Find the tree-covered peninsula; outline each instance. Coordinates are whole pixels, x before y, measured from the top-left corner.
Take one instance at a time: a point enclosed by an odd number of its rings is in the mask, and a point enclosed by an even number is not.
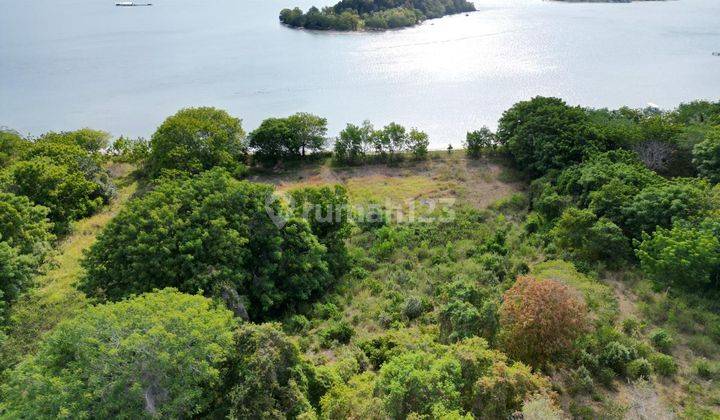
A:
[[[367,29],[372,30],[381,30],[413,26],[427,19],[438,18],[447,15],[475,11],[474,3],[464,0],[342,0],[331,7],[326,7],[321,10],[316,7],[312,7],[305,13],[299,8],[281,10],[279,19],[282,23],[290,26],[316,30],[328,30],[355,31]]]

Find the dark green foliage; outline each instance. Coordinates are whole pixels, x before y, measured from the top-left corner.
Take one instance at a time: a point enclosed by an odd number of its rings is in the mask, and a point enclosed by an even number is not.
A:
[[[581,108],[568,106],[562,100],[555,98],[535,97],[529,101],[519,102],[505,112],[499,122],[496,140],[511,153],[517,166],[532,175],[542,175],[553,169],[561,169],[581,161],[592,153],[604,148],[597,135],[590,127],[588,116]]]
[[[0,325],[6,310],[28,286],[35,271],[44,261],[51,248],[51,243],[54,239],[54,235],[50,232],[53,225],[47,220],[48,208],[36,206],[26,197],[8,193],[0,192],[0,303]]]
[[[556,247],[563,250],[572,258],[587,262],[609,261],[622,262],[631,255],[629,242],[620,228],[611,221],[603,217],[598,219],[596,215],[590,210],[581,210],[574,208],[569,208],[563,213],[550,233]]]
[[[260,325],[242,324],[235,336],[235,347],[227,364],[229,370],[226,376],[222,401],[227,410],[226,415],[232,418],[295,418],[304,413],[312,413],[312,408],[308,399],[309,385],[306,372],[311,368],[302,359],[297,345],[281,332],[277,324],[264,324]]]
[[[693,163],[697,168],[699,175],[707,179],[712,183],[720,183],[720,129],[715,129],[708,134],[705,140],[698,144],[693,149]]]
[[[153,177],[159,176],[165,171],[185,171],[193,174],[219,166],[224,168],[234,175],[240,175],[245,171],[244,162],[247,151],[241,121],[231,116],[225,111],[209,107],[183,109],[166,119],[152,136],[150,144],[151,149],[148,161],[149,174]]]
[[[649,338],[655,348],[664,353],[668,353],[672,347],[674,341],[670,333],[665,330],[661,329],[657,329],[652,331]]]
[[[635,357],[633,350],[616,341],[611,341],[601,351],[599,360],[602,366],[612,369],[615,372],[620,375],[624,375],[626,371],[626,365],[636,358]]]
[[[184,295],[170,288],[117,303],[90,307],[76,317],[65,321],[44,337],[37,353],[28,357],[7,375],[9,379],[3,387],[5,415],[11,418],[107,418],[118,417],[139,418],[196,416],[211,409],[217,400],[222,368],[232,348],[232,330],[235,324],[231,312],[215,307],[214,302],[200,296]]]
[[[283,9],[280,14],[280,21],[290,26],[318,30],[335,30],[346,31],[366,29],[385,29],[405,27],[414,25],[425,19],[437,18],[451,14],[474,11],[475,7],[472,3],[465,0],[412,0],[408,2],[397,0],[366,1],[356,0],[343,0],[331,7],[327,7],[320,10],[313,6],[304,14],[299,8],[289,9]]]
[[[306,113],[298,113],[286,118],[269,118],[263,121],[260,126],[249,135],[249,145],[253,152],[253,158],[256,162],[268,167],[284,161],[291,161],[299,159],[305,156],[307,152],[314,153],[322,151],[326,141],[327,119]]]
[[[292,218],[281,228],[275,224],[266,210],[281,216],[281,210],[277,202],[272,200],[272,187],[235,180],[222,170],[216,169],[187,180],[167,181],[142,198],[132,201],[108,225],[87,254],[83,264],[87,271],[79,287],[89,295],[104,299],[116,300],[131,294],[169,286],[188,292],[202,291],[222,298],[241,315],[246,311],[252,319],[261,319],[294,307],[322,293],[330,286],[331,280],[327,270],[325,247],[320,244],[304,220]]]
[[[320,337],[324,346],[329,347],[335,342],[342,344],[347,344],[354,335],[355,334],[354,330],[350,324],[343,320],[338,321],[334,320],[329,323],[329,325],[320,331]]]
[[[290,203],[295,215],[307,220],[313,233],[317,236],[319,241],[327,248],[327,255],[326,260],[333,276],[340,277],[349,269],[349,260],[346,247],[344,242],[350,232],[349,217],[350,208],[348,201],[347,190],[340,184],[333,187],[309,187],[289,191]]]
[[[361,126],[351,124],[347,124],[346,128],[341,131],[335,142],[334,149],[334,159],[338,164],[354,165],[362,163],[373,146],[375,132],[374,128],[370,122],[366,120]]]
[[[497,140],[495,134],[490,129],[484,126],[480,129],[472,132],[468,132],[466,136],[465,146],[468,157],[477,159],[485,152],[495,147]]]

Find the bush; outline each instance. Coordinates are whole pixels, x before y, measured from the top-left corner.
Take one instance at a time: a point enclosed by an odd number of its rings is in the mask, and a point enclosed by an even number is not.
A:
[[[511,356],[536,366],[540,366],[558,356],[570,351],[573,341],[587,328],[587,308],[582,298],[574,291],[561,283],[551,280],[538,280],[531,277],[519,277],[513,286],[505,293],[500,311],[501,343]]]
[[[255,325],[247,323],[241,326],[236,334],[234,351],[228,363],[229,369],[225,381],[227,391],[222,400],[222,406],[227,412],[221,417],[236,418],[294,418],[304,413],[313,412],[308,399],[309,385],[306,373],[310,368],[302,359],[297,345],[282,333],[276,324]]]
[[[634,355],[631,349],[616,341],[612,341],[605,346],[602,351],[599,358],[601,365],[611,369],[618,374],[623,375],[626,371],[627,364],[634,359]]]
[[[665,330],[661,329],[657,329],[652,331],[650,335],[650,340],[655,348],[660,351],[664,353],[668,353],[672,347],[674,341],[670,333]]]
[[[596,135],[591,129],[587,115],[583,109],[566,105],[562,100],[555,98],[536,97],[530,100],[517,103],[505,112],[498,123],[497,140],[499,144],[505,146],[512,155],[517,166],[534,175],[542,175],[553,169],[561,169],[581,161],[586,157],[602,148],[601,144]]]
[[[278,203],[270,199],[273,190],[269,186],[234,180],[223,169],[215,169],[190,179],[165,182],[143,197],[132,201],[107,225],[87,254],[82,263],[87,273],[78,286],[89,295],[102,299],[116,300],[132,294],[169,286],[188,292],[203,291],[207,294],[220,297],[240,316],[257,320],[279,315],[325,292],[331,283],[325,258],[325,251],[304,220],[290,218],[281,229],[267,213],[282,214]]]
[[[678,368],[677,364],[672,356],[667,355],[659,353],[657,353],[650,356],[649,360],[653,367],[653,370],[659,375],[668,377],[673,375],[677,372]]]
[[[211,409],[218,398],[223,364],[227,361],[232,347],[234,320],[231,312],[217,308],[210,299],[178,293],[170,288],[121,302],[91,307],[73,318],[63,322],[42,339],[38,352],[28,357],[10,372],[4,390],[6,415],[13,418],[50,418],[65,417],[78,418],[127,416],[137,418],[199,416]]]
[[[191,173],[197,173],[218,166],[223,167],[236,176],[242,174],[245,169],[243,164],[247,151],[247,147],[244,141],[244,132],[239,119],[230,116],[227,112],[209,107],[183,109],[166,119],[152,136],[150,144],[151,150],[148,161],[150,176],[157,177],[164,171],[185,171]]]
[[[564,418],[562,410],[560,410],[550,398],[544,397],[534,397],[524,402],[521,411],[523,420],[560,420]]]
[[[327,327],[319,332],[322,342],[325,347],[329,347],[336,341],[341,344],[348,344],[355,333],[355,332],[351,325],[342,319],[341,321],[331,321]]]
[[[632,317],[622,320],[622,329],[624,333],[630,336],[633,336],[639,332],[640,328],[640,322],[637,318]]]
[[[571,374],[571,381],[572,392],[579,393],[591,393],[594,389],[594,382],[591,373],[585,366],[581,366],[575,370]]]
[[[627,365],[627,373],[629,378],[634,379],[649,379],[653,371],[653,368],[651,364],[648,360],[643,358],[639,358],[632,361]]]
[[[687,344],[694,352],[702,356],[708,357],[712,357],[720,353],[720,346],[714,342],[711,338],[705,335],[695,335],[688,339]]]
[[[709,380],[716,379],[720,378],[720,365],[716,362],[703,358],[696,360],[694,367],[696,372],[701,378]]]

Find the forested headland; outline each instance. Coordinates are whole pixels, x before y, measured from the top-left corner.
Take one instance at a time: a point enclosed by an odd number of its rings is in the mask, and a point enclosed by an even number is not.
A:
[[[427,19],[432,19],[454,14],[475,11],[474,3],[464,0],[413,0],[409,1],[389,0],[342,0],[333,6],[320,9],[312,6],[305,14],[300,8],[284,9],[280,12],[280,21],[289,26],[317,30],[355,31],[362,30],[381,30],[413,26]]]
[[[249,131],[238,118],[216,108],[186,108],[165,119],[149,140],[120,137],[89,128],[28,137],[7,129],[0,131],[0,412],[2,418],[170,418],[413,419],[716,418],[720,409],[720,102],[694,101],[672,109],[593,109],[569,105],[557,98],[537,97],[515,104],[504,113],[495,131],[483,126],[467,134],[463,149],[428,150],[429,136],[419,128],[357,120],[331,139],[325,117],[306,113],[269,118]]]

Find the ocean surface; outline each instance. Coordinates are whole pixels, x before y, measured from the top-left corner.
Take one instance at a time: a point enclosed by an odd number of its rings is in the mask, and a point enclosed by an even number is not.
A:
[[[286,28],[279,24],[277,14],[285,7],[331,4],[334,0],[153,0],[153,7],[116,7],[113,0],[0,0],[0,124],[30,135],[89,126],[120,135],[149,137],[162,120],[184,106],[217,106],[242,119],[247,132],[256,127],[262,119],[306,110],[328,118],[332,136],[348,122],[372,121],[378,126],[393,121],[429,132],[432,147],[460,146],[466,132],[484,125],[494,128],[503,110],[516,102],[537,95],[560,96],[570,103],[596,107],[646,106],[649,102],[666,108],[697,98],[720,100],[720,58],[711,53],[720,51],[720,0],[684,0],[622,4],[589,4],[526,0],[478,0],[477,12],[430,20],[415,28],[379,33],[322,33]]]

